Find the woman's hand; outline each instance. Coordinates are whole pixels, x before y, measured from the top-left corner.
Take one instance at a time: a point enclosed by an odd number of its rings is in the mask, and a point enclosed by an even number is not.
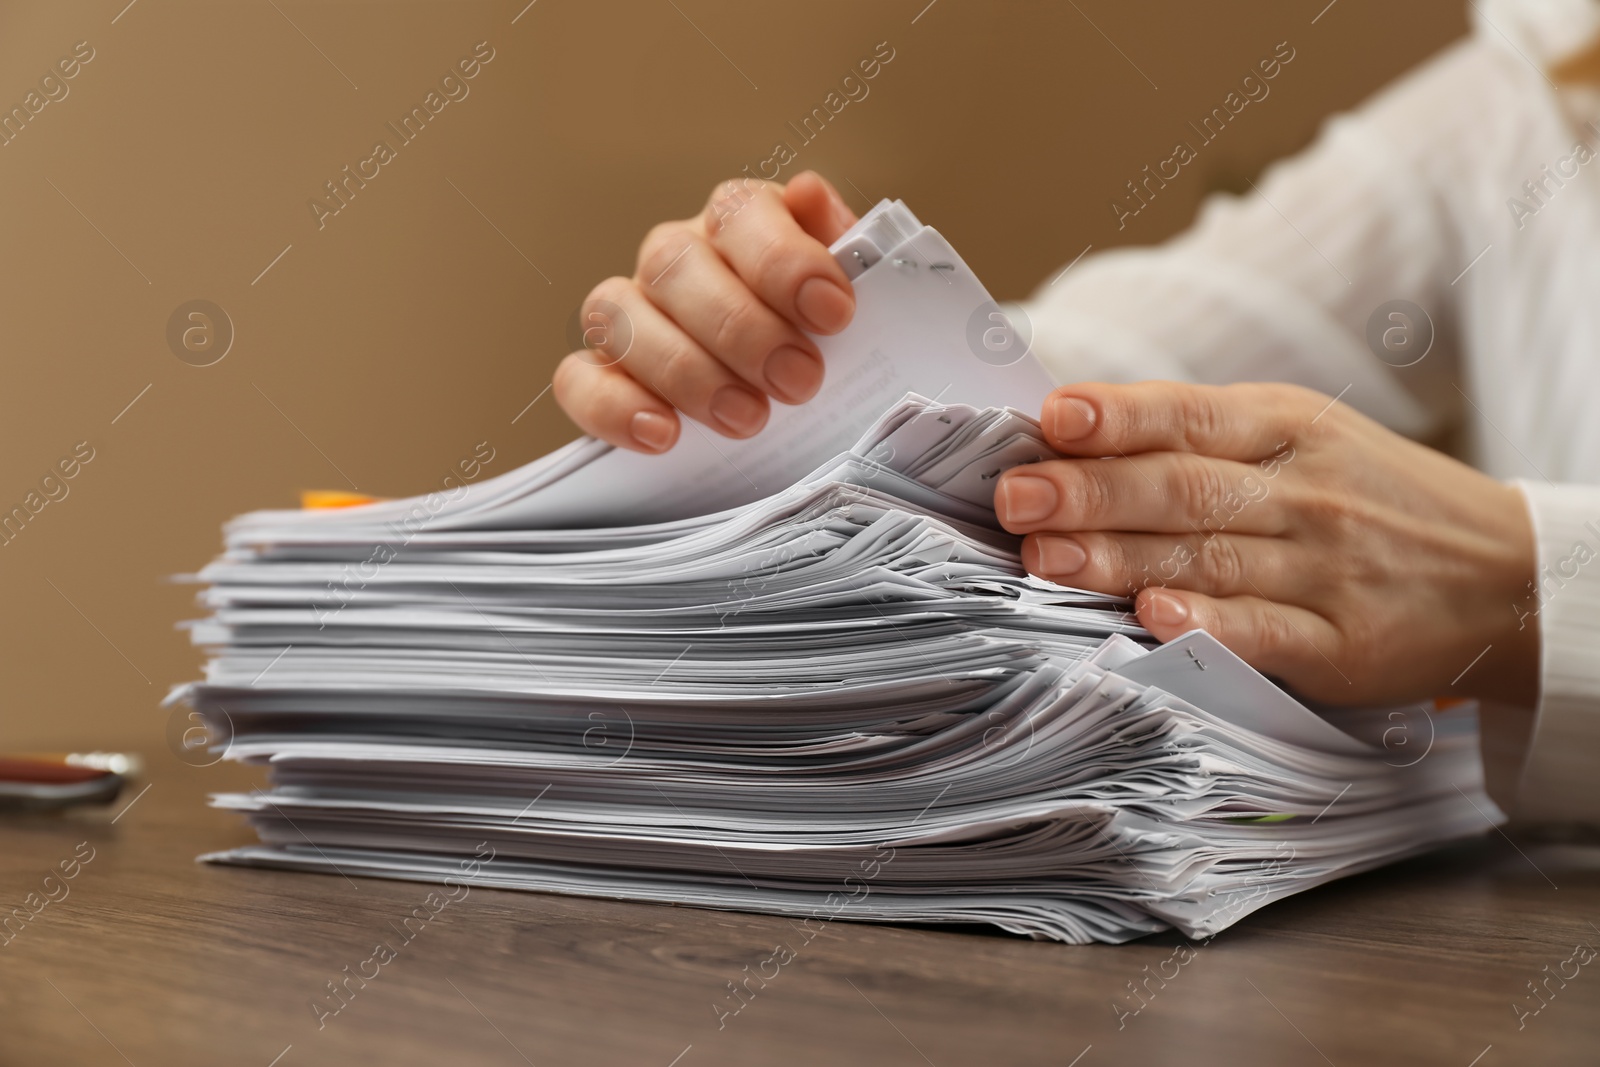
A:
[[[1518,617],[1537,567],[1532,524],[1520,492],[1433,450],[1400,437],[1344,405],[1304,388],[1264,383],[1216,387],[1152,382],[1131,385],[1080,384],[1059,388],[1045,403],[1041,421],[1051,447],[1071,458],[1014,468],[999,483],[995,506],[1005,528],[1025,536],[1023,558],[1029,571],[1061,584],[1137,597],[1138,620],[1161,641],[1203,627],[1248,662],[1313,699],[1339,703],[1401,701],[1446,695],[1477,696],[1530,705],[1538,682],[1538,629]]]
[[[698,217],[656,225],[640,246],[635,276],[609,278],[593,289],[580,313],[586,348],[564,358],[552,381],[557,400],[583,431],[619,446],[652,453],[670,450],[681,431],[677,410],[731,438],[754,436],[767,422],[770,398],[799,405],[817,393],[825,374],[820,352],[807,333],[830,335],[846,327],[854,312],[853,289],[827,247],[857,220],[835,189],[814,172],[805,172],[785,185],[744,179],[720,184]]]

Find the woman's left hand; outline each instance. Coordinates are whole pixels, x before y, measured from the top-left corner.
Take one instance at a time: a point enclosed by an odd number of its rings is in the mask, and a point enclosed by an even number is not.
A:
[[[1386,429],[1341,403],[1304,388],[1269,383],[1211,387],[1150,381],[1133,385],[1077,384],[1060,388],[1045,402],[1041,422],[1050,445],[1066,458],[1012,469],[1000,481],[994,506],[1004,527],[1024,536],[1023,561],[1030,572],[1064,585],[1135,597],[1139,621],[1161,641],[1202,627],[1247,661],[1308,697],[1332,703],[1399,702],[1445,695],[1477,696],[1530,705],[1536,693],[1539,654],[1537,624],[1523,613],[1537,566],[1532,525],[1520,491]]]

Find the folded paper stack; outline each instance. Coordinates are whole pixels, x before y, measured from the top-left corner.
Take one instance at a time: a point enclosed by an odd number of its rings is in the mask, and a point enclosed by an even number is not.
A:
[[[1119,941],[1169,927],[1206,937],[1277,898],[1485,829],[1501,816],[1483,792],[1472,709],[1310,710],[1199,631],[1157,647],[1119,599],[1029,578],[992,511],[993,481],[1004,468],[1050,455],[1031,417],[1048,384],[1034,362],[982,331],[999,311],[951,248],[900,205],[883,203],[835,247],[858,287],[858,322],[825,346],[831,383],[811,406],[782,410],[756,440],[715,443],[692,427],[668,457],[637,457],[588,440],[458,492],[326,511],[254,512],[229,525],[225,554],[200,572],[209,617],[190,625],[212,656],[204,680],[173,692],[205,719],[219,754],[270,765],[271,788],[213,800],[248,817],[262,843],[204,857],[217,862],[437,881],[849,920],[981,924],[1066,942]]]

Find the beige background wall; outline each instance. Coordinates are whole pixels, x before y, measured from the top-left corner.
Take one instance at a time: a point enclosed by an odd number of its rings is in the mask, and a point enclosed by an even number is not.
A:
[[[653,222],[694,212],[714,181],[767,158],[780,138],[800,150],[790,167],[824,170],[862,211],[870,198],[899,196],[952,240],[999,297],[1018,297],[1085,247],[1156,241],[1182,227],[1209,188],[1237,188],[1271,159],[1305,145],[1320,122],[1465,31],[1463,0],[1339,0],[1313,23],[1326,0],[1221,0],[1205,4],[946,0],[825,0],[786,4],[728,0],[511,0],[492,3],[313,3],[306,0],[41,2],[0,4],[0,106],[13,107],[81,40],[95,55],[0,153],[0,510],[21,504],[59,460],[87,441],[95,456],[0,552],[0,637],[4,668],[0,750],[162,746],[166,687],[195,675],[201,657],[172,626],[193,614],[192,591],[163,579],[202,565],[218,547],[218,523],[243,509],[291,503],[300,487],[348,488],[386,495],[425,491],[485,439],[497,474],[570,438],[575,432],[548,397],[511,421],[548,383],[579,301],[602,276],[630,271],[633,245]],[[1108,202],[1284,40],[1297,59],[1155,203],[1118,233]],[[417,138],[320,229],[307,203],[380,137],[482,41],[495,55]],[[232,349],[211,367],[180,362],[165,339],[173,309],[195,298],[216,302],[235,324]],[[785,124],[806,114],[882,41],[895,57],[814,143],[802,146]]]

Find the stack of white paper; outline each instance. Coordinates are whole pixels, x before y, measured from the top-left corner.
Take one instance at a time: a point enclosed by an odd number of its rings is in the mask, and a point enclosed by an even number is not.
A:
[[[1006,404],[1035,408],[1049,384],[1026,353],[969,341],[968,322],[987,322],[993,304],[951,248],[898,204],[882,204],[835,247],[858,287],[858,321],[826,347],[830,384],[807,408],[783,409],[753,442],[714,442],[691,427],[669,457],[636,457],[586,440],[445,502],[421,498],[329,512],[260,512],[231,524],[225,554],[201,572],[210,617],[192,625],[195,639],[214,650],[205,682],[181,688],[234,759],[270,762],[272,789],[214,799],[247,815],[264,843],[208,857],[221,861],[862,920],[981,923],[1060,941],[1117,941],[1174,925],[1193,937],[1213,933],[1274,899],[1483,828],[1500,816],[1482,791],[1472,713],[1311,712],[1199,631],[1156,649],[1119,600],[1028,578],[990,506],[998,472],[1048,454],[1033,420]],[[1423,759],[1378,742],[1400,714],[1432,735]],[[972,401],[938,404],[915,391]]]

